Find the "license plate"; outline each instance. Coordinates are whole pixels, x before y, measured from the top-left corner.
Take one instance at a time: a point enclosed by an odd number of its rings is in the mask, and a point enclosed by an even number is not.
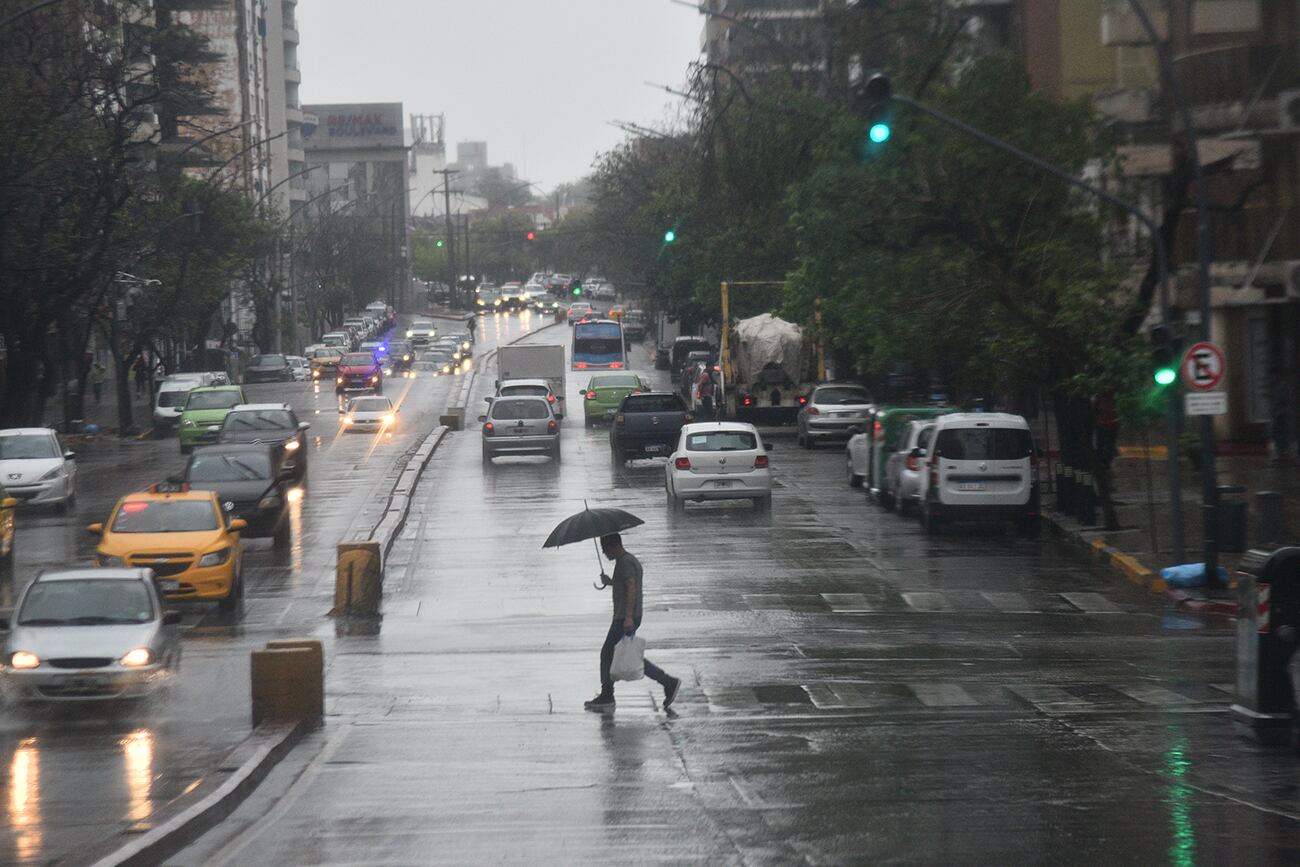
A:
[[[663,447],[661,446],[655,445],[645,446],[645,452],[649,454],[657,454],[663,451]]]
[[[102,678],[91,676],[79,676],[64,679],[62,685],[72,689],[85,690],[97,688],[102,682]]]
[[[728,480],[715,480],[712,485],[717,488],[728,488],[732,486],[732,481]]]
[[[986,487],[985,483],[979,482],[970,482],[966,483],[961,483],[956,487],[960,491],[984,491]]]

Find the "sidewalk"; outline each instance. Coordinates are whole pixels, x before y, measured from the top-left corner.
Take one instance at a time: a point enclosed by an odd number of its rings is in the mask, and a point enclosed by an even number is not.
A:
[[[1158,574],[1163,567],[1198,561],[1201,555],[1203,535],[1202,476],[1184,460],[1181,475],[1185,549],[1181,558],[1172,550],[1168,466],[1164,456],[1146,458],[1136,449],[1117,459],[1113,467],[1120,530],[1107,531],[1098,526],[1085,526],[1072,516],[1055,512],[1055,494],[1044,496],[1044,513],[1056,534],[1088,550],[1091,556],[1127,579],[1164,594],[1179,607],[1219,614],[1235,614],[1234,600],[1207,600],[1202,592],[1167,589]],[[1257,493],[1269,490],[1283,495],[1283,539],[1300,542],[1300,463],[1272,464],[1265,455],[1233,454],[1219,456],[1216,461],[1216,484],[1243,486],[1247,492],[1234,498],[1247,501],[1246,549],[1262,544]],[[1220,564],[1233,574],[1243,552],[1220,552]],[[1099,506],[1097,520],[1103,520]]]
[[[88,383],[80,421],[87,425],[94,424],[103,432],[116,432],[118,424],[117,390],[115,380],[110,377],[104,382],[101,399],[97,402]],[[148,389],[142,395],[133,395],[133,424],[140,433],[149,430],[152,425],[152,404]],[[63,396],[60,392],[46,402],[43,423],[63,433],[64,411]]]

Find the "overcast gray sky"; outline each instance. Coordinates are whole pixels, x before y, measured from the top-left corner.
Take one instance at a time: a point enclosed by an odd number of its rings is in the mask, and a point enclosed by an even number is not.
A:
[[[446,116],[449,159],[454,159],[454,144],[463,140],[487,140],[491,163],[513,162],[523,176],[547,188],[588,174],[595,154],[618,143],[625,134],[607,124],[610,119],[648,124],[669,118],[675,98],[646,86],[644,80],[677,86],[684,80],[687,64],[696,59],[703,17],[668,0],[302,0],[296,9],[300,34],[301,97],[304,103],[403,102],[406,113],[442,113]]]

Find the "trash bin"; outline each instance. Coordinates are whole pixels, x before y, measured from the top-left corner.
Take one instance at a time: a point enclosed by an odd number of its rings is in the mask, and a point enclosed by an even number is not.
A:
[[[1216,487],[1218,500],[1217,515],[1218,550],[1222,552],[1241,552],[1246,550],[1246,532],[1248,503],[1244,496],[1247,492],[1245,487],[1233,485],[1220,485]]]
[[[1261,491],[1256,494],[1258,520],[1257,543],[1262,544],[1268,543],[1277,544],[1282,541],[1284,519],[1283,514],[1283,497],[1281,493],[1270,491]]]
[[[1291,738],[1296,704],[1288,667],[1296,648],[1296,631],[1300,626],[1300,547],[1290,546],[1271,549],[1252,549],[1242,560],[1238,569],[1237,663],[1236,703],[1232,706],[1233,721],[1243,733],[1264,744],[1286,744]]]

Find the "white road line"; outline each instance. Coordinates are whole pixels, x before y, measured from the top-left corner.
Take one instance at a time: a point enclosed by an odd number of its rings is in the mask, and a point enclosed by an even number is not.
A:
[[[941,593],[925,591],[919,592],[907,592],[901,594],[907,605],[915,610],[928,612],[945,611],[953,610],[951,605],[945,596]]]
[[[834,612],[843,613],[865,613],[874,611],[872,606],[868,603],[864,594],[842,593],[820,593],[822,597]]]
[[[1108,599],[1100,594],[1089,592],[1077,592],[1073,593],[1060,593],[1061,597],[1084,613],[1108,614],[1123,613],[1121,609]]]
[[[983,592],[979,594],[991,605],[1004,613],[1037,613],[1036,609],[1032,608],[1023,594],[1012,592]]]
[[[922,703],[930,707],[978,706],[979,702],[958,685],[941,683],[906,684]]]
[[[1048,685],[1027,684],[1021,685],[1009,686],[1008,689],[1036,707],[1046,707],[1083,706],[1090,703],[1059,687]]]
[[[1134,686],[1122,686],[1116,687],[1117,690],[1145,704],[1163,706],[1192,704],[1196,702],[1192,699],[1164,688],[1156,686],[1136,685]]]

